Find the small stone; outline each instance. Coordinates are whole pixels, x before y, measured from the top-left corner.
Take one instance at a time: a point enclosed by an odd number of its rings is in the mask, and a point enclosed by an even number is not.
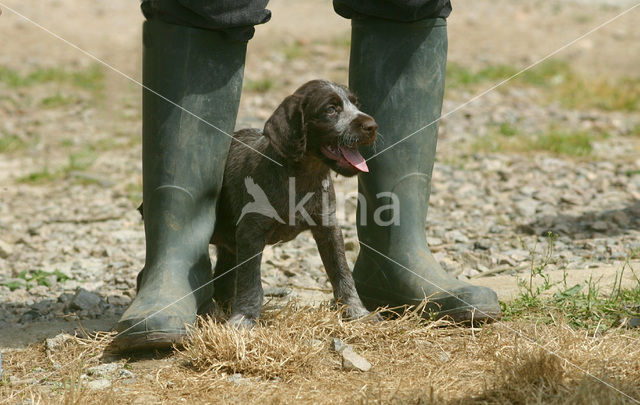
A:
[[[325,343],[321,340],[317,339],[311,339],[309,342],[309,346],[313,347],[316,346],[321,346]]]
[[[8,258],[13,252],[13,248],[11,245],[6,242],[2,240],[0,240],[0,258]]]
[[[357,370],[365,372],[369,371],[371,368],[371,364],[363,357],[359,355],[350,347],[346,347],[341,351],[342,359],[342,363],[343,369],[348,370]]]
[[[287,288],[283,287],[266,287],[264,290],[264,296],[269,297],[276,297],[280,298],[285,297],[290,294],[291,291]]]
[[[110,387],[111,386],[111,382],[107,379],[105,378],[101,378],[103,379],[99,379],[92,381],[91,381],[87,384],[87,388],[94,390],[103,390]]]
[[[640,317],[633,317],[628,320],[627,325],[630,328],[640,328]]]
[[[529,198],[516,202],[515,205],[516,210],[522,217],[532,217],[535,215],[539,202],[531,198]]]
[[[347,344],[346,344],[338,338],[334,338],[333,341],[333,348],[336,352],[340,353],[345,349],[348,347],[351,347]]]
[[[122,363],[117,363],[107,363],[92,367],[88,368],[86,372],[88,375],[97,376],[102,376],[107,375],[122,367]]]
[[[245,378],[241,373],[235,373],[226,378],[227,381],[236,384],[242,385],[250,383],[250,379]]]
[[[445,233],[445,239],[446,239],[453,242],[460,243],[469,243],[469,241],[468,237],[463,234],[459,231],[458,230],[454,230]]]
[[[118,371],[118,375],[120,378],[127,379],[132,379],[136,377],[134,373],[130,371],[125,369],[122,369]]]
[[[486,250],[490,249],[491,245],[491,241],[488,239],[481,239],[474,242],[474,249]]]
[[[561,197],[560,202],[564,202],[569,204],[578,206],[583,204],[583,202],[581,198],[576,195],[565,195]]]
[[[53,352],[61,349],[64,344],[69,340],[74,337],[65,333],[61,333],[52,338],[45,339],[45,346],[47,351]]]
[[[76,310],[89,310],[98,307],[103,301],[102,297],[95,293],[86,290],[82,288],[79,288],[71,301],[70,308]]]
[[[608,230],[608,225],[606,222],[602,221],[595,221],[591,226],[592,229],[599,232],[604,232]]]
[[[126,306],[130,304],[132,299],[128,297],[123,295],[119,295],[113,294],[115,295],[111,295],[107,298],[107,302],[112,305],[117,306]]]
[[[630,220],[627,214],[626,214],[622,211],[617,211],[612,215],[612,219],[616,224],[622,228],[626,228],[629,226]]]
[[[437,356],[439,361],[443,362],[447,362],[449,361],[451,357],[450,353],[444,351],[440,351]]]

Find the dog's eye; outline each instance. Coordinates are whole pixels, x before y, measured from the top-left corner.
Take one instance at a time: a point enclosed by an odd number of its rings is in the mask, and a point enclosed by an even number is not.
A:
[[[325,111],[327,115],[333,115],[337,113],[338,111],[336,107],[334,106],[328,106]]]

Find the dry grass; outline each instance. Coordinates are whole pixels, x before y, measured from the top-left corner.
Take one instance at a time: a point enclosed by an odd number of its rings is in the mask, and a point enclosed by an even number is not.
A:
[[[640,334],[637,330],[613,329],[595,337],[562,323],[544,325],[521,321],[503,322],[477,329],[460,328],[439,323],[424,323],[414,314],[378,323],[342,321],[337,313],[325,306],[305,307],[290,304],[281,308],[265,308],[261,327],[249,331],[237,331],[211,319],[203,319],[193,332],[184,350],[175,354],[125,359],[127,366],[136,376],[133,383],[112,375],[112,387],[98,392],[86,388],[87,378],[80,376],[87,367],[98,364],[110,337],[104,334],[90,338],[73,338],[57,353],[47,355],[42,344],[23,351],[6,353],[4,359],[5,381],[0,387],[0,399],[19,393],[8,402],[32,398],[37,403],[174,403],[185,400],[189,403],[365,403],[423,404],[436,403],[463,404],[625,404],[633,401],[576,368],[577,366],[634,398],[640,398]],[[330,348],[333,338],[338,338],[350,344],[374,366],[369,373],[342,371],[339,355]],[[52,372],[46,380],[35,385],[9,384],[8,379],[38,378]],[[243,377],[229,378],[239,372]]]
[[[193,330],[181,354],[196,370],[208,372],[238,373],[270,379],[278,378],[288,381],[297,376],[311,376],[321,371],[332,338],[338,338],[347,343],[362,348],[363,352],[379,350],[385,346],[406,345],[411,339],[426,338],[434,327],[447,325],[445,321],[426,323],[420,317],[417,310],[408,313],[398,319],[373,324],[367,319],[354,322],[343,321],[340,315],[325,306],[310,309],[292,303],[281,308],[273,307],[264,309],[260,327],[249,330],[239,330],[214,319],[203,319],[197,328]],[[334,360],[324,364],[331,369],[335,367]]]

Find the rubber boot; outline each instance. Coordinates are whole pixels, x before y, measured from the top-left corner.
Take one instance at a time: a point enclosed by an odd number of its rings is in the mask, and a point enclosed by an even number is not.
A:
[[[419,305],[426,297],[429,301],[424,312],[430,316],[448,317],[458,322],[493,320],[501,314],[496,293],[487,288],[474,286],[456,279],[444,271],[428,249],[425,230],[431,180],[444,90],[447,44],[446,20],[442,19],[428,19],[410,23],[373,19],[352,20],[352,37],[349,78],[351,89],[358,95],[363,110],[374,117],[379,126],[379,138],[374,148],[364,151],[370,171],[359,175],[359,192],[366,198],[358,206],[358,234],[361,244],[353,275],[360,297],[370,310],[383,306]]]
[[[146,244],[146,263],[138,279],[138,294],[117,325],[118,335],[114,342],[115,348],[124,351],[165,348],[180,344],[186,333],[185,325],[194,324],[197,314],[212,304],[213,289],[211,263],[208,248],[216,217],[216,200],[221,187],[225,163],[238,110],[247,42],[233,42],[212,31],[169,24],[151,19],[143,25],[143,81],[146,88],[143,92],[143,197]]]

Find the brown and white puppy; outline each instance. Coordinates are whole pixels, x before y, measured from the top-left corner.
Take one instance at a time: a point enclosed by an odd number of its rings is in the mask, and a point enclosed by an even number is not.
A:
[[[314,80],[303,85],[283,101],[266,123],[263,130],[247,129],[236,132],[227,159],[222,189],[219,197],[216,225],[211,242],[217,246],[218,255],[215,270],[215,298],[218,303],[230,307],[230,323],[240,326],[253,326],[259,317],[263,298],[260,269],[262,251],[267,244],[289,241],[305,230],[311,230],[333,289],[335,300],[345,306],[346,316],[354,319],[369,315],[357,294],[352,276],[346,261],[342,234],[335,217],[335,195],[329,170],[347,176],[368,171],[365,160],[358,151],[358,145],[371,145],[376,137],[377,125],[373,118],[358,109],[356,97],[345,87],[324,80]],[[260,155],[246,145],[282,164],[282,167]]]

